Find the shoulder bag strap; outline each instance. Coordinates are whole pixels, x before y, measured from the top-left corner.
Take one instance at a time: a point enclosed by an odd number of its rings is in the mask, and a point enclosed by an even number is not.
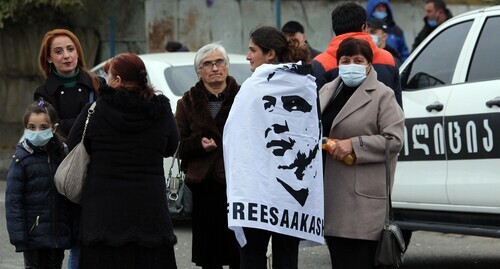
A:
[[[88,110],[88,114],[85,122],[84,130],[83,132],[81,141],[83,142],[83,141],[85,137],[87,126],[89,122],[90,118],[90,116],[94,113],[95,109],[94,111],[96,105],[96,101],[95,103],[94,101]]]
[[[170,167],[169,169],[168,178],[170,179],[172,175],[172,170],[175,162],[177,162],[177,163],[179,170],[181,169],[180,166],[179,150],[180,146],[180,141],[178,145],[178,146],[173,156],[172,162]]]
[[[169,203],[175,203],[178,199],[180,195],[179,191],[181,180],[182,180],[180,168],[179,151],[180,143],[179,143],[175,153],[174,153],[171,165],[169,171],[167,181],[167,196]],[[177,162],[179,170],[179,173],[177,177],[173,178],[172,175],[172,170],[175,162]]]
[[[385,225],[388,226],[390,221],[390,217],[392,216],[392,206],[391,202],[390,183],[390,162],[389,158],[390,154],[390,142],[393,138],[392,136],[387,134],[383,134],[383,135],[385,139],[385,155],[386,177],[386,194],[387,198],[386,203],[386,212]]]

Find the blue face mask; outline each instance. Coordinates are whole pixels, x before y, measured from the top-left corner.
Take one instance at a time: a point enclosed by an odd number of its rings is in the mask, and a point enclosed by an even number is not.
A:
[[[436,27],[438,24],[437,20],[439,16],[439,10],[436,14],[435,18],[433,19],[431,19],[427,18],[427,24],[432,27]]]
[[[376,11],[372,13],[373,17],[374,17],[381,20],[385,19],[387,16],[388,15],[387,12],[383,11]]]
[[[340,65],[339,68],[339,75],[344,83],[348,86],[351,87],[356,87],[360,85],[366,78],[366,70],[367,66],[363,65],[355,64],[348,64],[344,65]]]
[[[34,131],[27,129],[25,129],[24,133],[24,137],[32,144],[39,147],[41,146],[45,146],[50,140],[53,136],[52,129],[48,129],[41,131]]]
[[[374,35],[372,34],[370,35],[372,39],[377,46],[380,46],[379,41],[379,37],[378,35]]]

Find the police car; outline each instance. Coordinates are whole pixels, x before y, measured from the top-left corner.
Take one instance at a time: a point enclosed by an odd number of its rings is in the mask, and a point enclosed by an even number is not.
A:
[[[500,34],[500,6],[494,6],[462,14],[447,21],[430,34],[427,38],[411,55],[400,68],[405,116],[405,145],[399,156],[392,197],[395,217],[401,228],[407,231],[422,230],[484,236],[500,238]]]

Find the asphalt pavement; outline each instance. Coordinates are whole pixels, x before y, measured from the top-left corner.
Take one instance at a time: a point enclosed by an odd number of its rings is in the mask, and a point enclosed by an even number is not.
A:
[[[405,257],[405,261],[401,269],[500,269],[500,239],[428,232],[415,232]],[[5,181],[2,177],[0,181],[0,269],[13,269],[23,268],[23,258],[21,253],[15,253],[14,248],[9,242],[5,221]],[[198,268],[191,261],[191,225],[189,221],[175,221],[174,226],[175,232],[178,237],[178,243],[174,248],[179,269],[185,269]],[[327,246],[316,246],[314,247],[301,247],[299,253],[299,269],[330,269],[331,267]],[[65,260],[62,269],[67,269]]]

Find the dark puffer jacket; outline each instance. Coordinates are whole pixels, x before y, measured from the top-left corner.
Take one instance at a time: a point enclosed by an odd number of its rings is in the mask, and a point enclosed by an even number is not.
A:
[[[391,4],[389,0],[368,0],[366,8],[368,20],[372,19],[375,8],[380,4],[384,4],[387,8],[387,16],[384,20],[387,24],[389,28],[388,31],[388,36],[385,44],[391,47],[399,54],[401,58],[401,62],[404,62],[409,55],[410,54],[406,43],[404,33],[402,29],[396,24]]]
[[[11,243],[16,247],[16,252],[45,248],[58,248],[69,249],[71,245],[71,231],[69,217],[69,207],[71,202],[58,193],[53,181],[54,174],[62,158],[62,151],[58,142],[54,138],[50,141],[52,150],[46,151],[38,147],[34,147],[28,142],[24,141],[17,145],[15,154],[12,159],[7,176],[6,199],[5,203],[6,211],[7,227]]]

